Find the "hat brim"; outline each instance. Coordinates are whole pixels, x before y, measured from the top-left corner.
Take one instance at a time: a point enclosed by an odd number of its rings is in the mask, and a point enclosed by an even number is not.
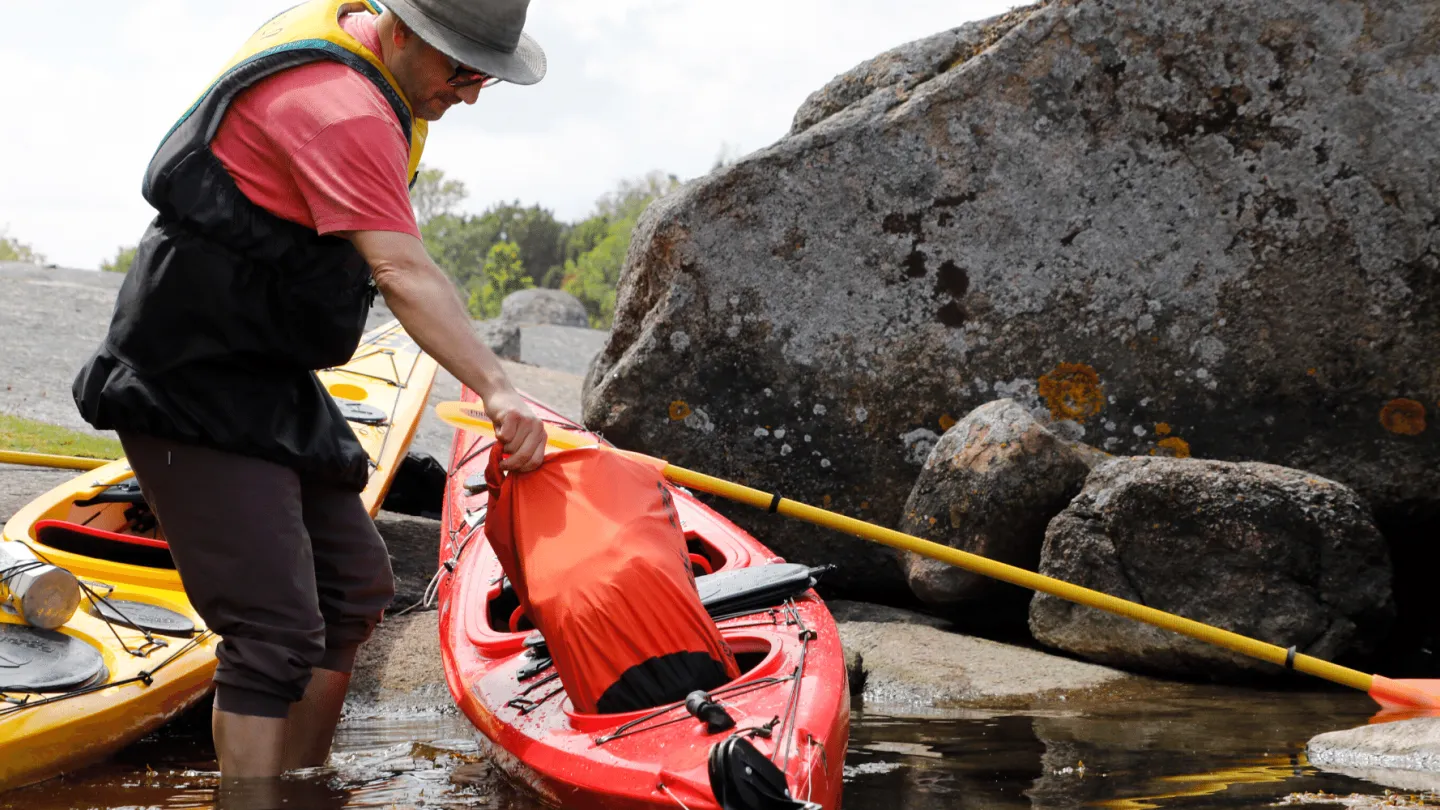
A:
[[[527,34],[522,33],[515,52],[508,53],[488,47],[431,19],[418,11],[408,0],[382,0],[385,7],[391,10],[425,41],[463,65],[515,84],[528,85],[537,83],[545,76],[547,65],[545,54],[537,42]]]

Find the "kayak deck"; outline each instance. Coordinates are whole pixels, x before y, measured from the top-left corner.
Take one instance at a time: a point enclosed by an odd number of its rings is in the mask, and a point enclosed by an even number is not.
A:
[[[153,730],[202,699],[211,687],[218,638],[207,630],[186,597],[160,527],[145,502],[128,464],[122,459],[81,474],[31,501],[6,523],[1,543],[23,545],[44,561],[69,571],[83,583],[81,607],[58,631],[59,640],[23,624],[14,612],[0,608],[0,638],[13,637],[17,642],[66,644],[98,656],[99,670],[92,682],[28,689],[0,686],[0,791],[35,782],[102,759]],[[423,413],[437,366],[394,321],[368,333],[349,364],[316,373],[338,403],[371,461],[371,479],[361,498],[373,516],[379,509]]]
[[[735,728],[714,733],[681,704],[621,714],[597,715],[576,713],[548,661],[526,646],[531,630],[513,623],[515,599],[483,534],[487,495],[471,476],[485,467],[491,438],[457,431],[447,494],[441,552],[442,570],[454,568],[439,581],[441,649],[451,693],[499,764],[550,802],[569,808],[668,807],[717,808],[708,770],[711,748],[729,736],[740,733],[784,772],[792,797],[830,808],[838,806],[849,719],[849,695],[843,656],[834,620],[812,589],[786,600],[716,620],[722,636],[735,652],[743,674],[710,694],[734,718]],[[680,489],[671,488],[697,574],[730,572],[784,562],[758,542]],[[582,430],[554,412],[539,406],[544,419]]]

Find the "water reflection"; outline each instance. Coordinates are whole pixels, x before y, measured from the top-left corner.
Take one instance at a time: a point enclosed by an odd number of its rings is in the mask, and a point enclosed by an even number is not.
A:
[[[1292,805],[1440,807],[1440,797],[1388,797],[1385,788],[1348,776],[1321,772],[1303,759],[1304,744],[1315,733],[1364,724],[1372,711],[1367,697],[1353,693],[1273,693],[1192,686],[1159,692],[1118,691],[1084,703],[1060,699],[1013,710],[956,710],[944,719],[917,720],[857,709],[846,764],[845,810],[927,810],[943,808],[1069,808],[1092,806],[1113,809],[1262,807]],[[259,805],[290,808],[492,808],[496,810],[538,810],[542,806],[526,793],[510,787],[479,755],[469,724],[457,715],[409,714],[400,717],[348,719],[342,724],[329,766],[292,774],[265,794],[245,786],[217,795],[218,779],[208,733],[208,714],[199,712],[123,752],[112,761],[40,785],[0,795],[0,808],[56,808],[246,808]]]
[[[1305,742],[1316,733],[1364,724],[1374,709],[1366,697],[1353,693],[1271,693],[1215,687],[1180,687],[1161,694],[1119,693],[1082,705],[1062,701],[1010,712],[964,712],[953,718],[921,721],[862,714],[856,716],[846,770],[845,800],[847,808],[1070,808],[1092,806],[1112,809],[1269,807],[1282,803],[1376,806],[1394,799],[1384,787],[1311,767],[1304,757]],[[1440,806],[1440,796],[1410,797],[1403,806]]]

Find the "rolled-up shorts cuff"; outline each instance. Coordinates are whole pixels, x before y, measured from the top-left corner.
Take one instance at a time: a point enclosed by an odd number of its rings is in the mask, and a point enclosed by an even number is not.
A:
[[[358,645],[345,648],[337,649],[327,649],[317,665],[319,668],[336,672],[348,674],[352,672],[358,652]]]
[[[287,718],[292,703],[284,698],[264,692],[222,683],[216,683],[215,707],[219,710],[238,715],[253,716],[272,718]]]

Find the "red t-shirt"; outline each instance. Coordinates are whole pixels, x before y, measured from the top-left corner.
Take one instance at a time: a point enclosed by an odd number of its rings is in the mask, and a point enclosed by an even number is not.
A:
[[[409,143],[391,106],[370,80],[355,70],[337,62],[324,60],[281,71],[249,88],[231,103],[211,143],[211,149],[248,199],[277,216],[312,228],[322,235],[339,231],[375,230],[402,232],[420,237],[408,192]],[[381,53],[374,15],[358,13],[344,16],[340,25],[374,53]]]

